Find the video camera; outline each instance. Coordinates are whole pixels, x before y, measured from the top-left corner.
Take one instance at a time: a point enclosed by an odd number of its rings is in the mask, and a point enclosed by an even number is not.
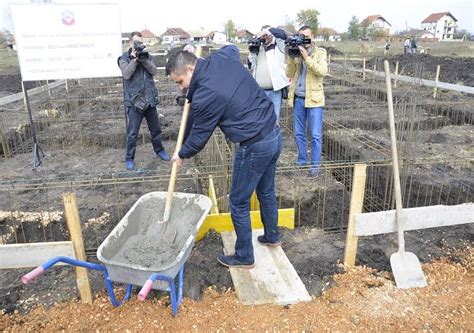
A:
[[[247,42],[249,45],[249,52],[251,53],[258,54],[261,46],[263,42],[264,44],[265,39],[261,37],[254,37]]]
[[[148,58],[149,53],[146,51],[143,50],[147,47],[144,44],[138,41],[134,41],[133,46],[133,47],[136,52],[138,61],[139,60],[143,60]]]
[[[303,35],[291,35],[293,36],[289,36],[285,42],[287,46],[288,55],[292,58],[300,57],[300,53],[299,46],[310,44],[311,44],[311,39],[307,38]]]

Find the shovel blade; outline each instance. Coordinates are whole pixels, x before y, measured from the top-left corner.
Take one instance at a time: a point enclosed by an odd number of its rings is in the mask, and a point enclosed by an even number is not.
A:
[[[408,252],[398,252],[391,255],[390,260],[392,270],[395,280],[397,287],[402,289],[415,288],[419,288],[426,287],[427,283],[418,258],[414,253]]]

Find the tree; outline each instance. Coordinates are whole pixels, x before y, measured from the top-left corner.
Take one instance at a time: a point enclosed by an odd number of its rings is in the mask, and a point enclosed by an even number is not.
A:
[[[367,30],[367,36],[373,38],[373,39],[379,37],[389,37],[387,32],[382,29],[374,26],[370,26]]]
[[[358,40],[361,36],[361,32],[359,20],[356,16],[352,16],[352,17],[349,23],[348,31],[348,35],[349,39],[354,40]]]
[[[234,22],[230,19],[226,22],[225,26],[225,30],[227,37],[228,40],[233,39],[236,35],[236,28]]]
[[[316,34],[318,30],[318,17],[320,14],[318,10],[314,9],[305,9],[297,13],[297,18],[296,20],[301,26],[305,25],[310,26],[313,33],[314,34]]]
[[[462,39],[463,41],[470,40],[471,38],[471,33],[468,31],[464,29],[460,29],[455,32],[453,38],[456,39]]]

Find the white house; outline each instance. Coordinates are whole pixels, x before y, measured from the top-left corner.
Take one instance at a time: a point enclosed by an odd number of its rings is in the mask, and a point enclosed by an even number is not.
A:
[[[393,31],[392,26],[383,16],[379,15],[371,15],[367,17],[361,22],[361,26],[366,27],[369,29],[375,29],[384,31],[387,35],[389,35],[393,34]]]
[[[191,37],[190,39],[193,44],[198,45],[205,45],[209,40],[209,31],[202,28],[199,29],[188,31]]]
[[[254,34],[247,30],[240,30],[236,32],[236,35],[233,41],[236,43],[246,43],[246,42],[254,37]]]
[[[227,36],[225,33],[216,31],[212,31],[208,36],[213,43],[223,45],[227,43]]]
[[[162,44],[180,44],[180,43],[184,44],[189,43],[189,42],[191,36],[185,31],[181,28],[168,28],[162,35]]]
[[[146,45],[153,45],[157,43],[158,41],[157,36],[149,30],[147,29],[145,29],[139,32],[142,34],[143,42]]]
[[[440,41],[453,40],[457,25],[456,24],[457,20],[451,13],[447,12],[443,12],[439,13],[434,13],[430,15],[421,22],[421,27],[422,29],[432,33]]]

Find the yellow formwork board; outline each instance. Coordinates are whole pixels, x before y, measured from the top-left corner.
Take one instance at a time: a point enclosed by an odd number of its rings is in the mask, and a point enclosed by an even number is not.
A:
[[[201,240],[209,230],[213,229],[217,232],[233,231],[234,229],[230,213],[223,213],[221,214],[209,214],[206,218],[203,224],[197,234],[196,239]],[[289,229],[294,229],[294,211],[293,207],[288,209],[278,209],[278,217],[279,221],[278,225],[281,227],[285,227]],[[251,219],[252,229],[259,229],[263,228],[260,216],[260,211],[251,211],[250,214]]]

